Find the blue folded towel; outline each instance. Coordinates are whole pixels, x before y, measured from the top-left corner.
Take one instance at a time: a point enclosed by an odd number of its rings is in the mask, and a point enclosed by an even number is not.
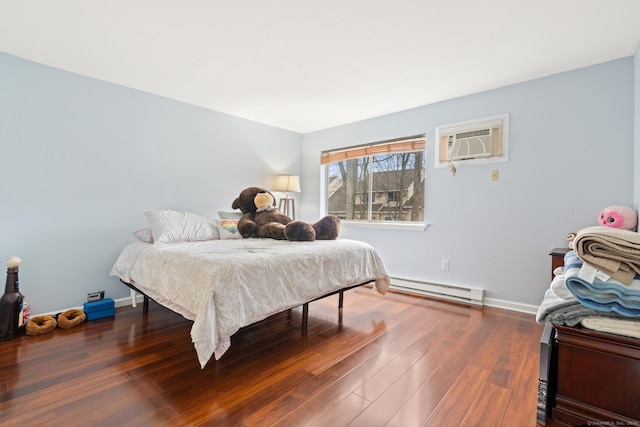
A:
[[[589,308],[605,312],[615,312],[628,317],[640,316],[640,280],[635,279],[628,285],[612,278],[601,278],[597,277],[587,280],[584,274],[587,270],[596,270],[596,268],[584,263],[575,252],[571,251],[565,255],[565,263],[564,270],[566,286],[571,293],[580,303]],[[579,277],[582,270],[584,277]]]

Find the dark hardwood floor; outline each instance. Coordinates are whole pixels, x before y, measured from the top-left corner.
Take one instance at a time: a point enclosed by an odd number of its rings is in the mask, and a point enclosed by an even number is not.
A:
[[[0,343],[0,424],[22,426],[72,425],[137,426],[145,425],[286,426],[536,426],[536,403],[539,342],[543,327],[530,315],[497,309],[472,307],[396,293],[378,296],[365,287],[345,293],[345,308],[339,314],[336,295],[310,304],[308,333],[303,337],[300,331],[301,309],[279,314],[240,330],[232,339],[231,349],[218,361],[212,360],[201,370],[189,334],[192,323],[152,302],[147,315],[139,308],[119,308],[115,317],[91,321],[69,330],[58,329],[42,336],[26,336]]]

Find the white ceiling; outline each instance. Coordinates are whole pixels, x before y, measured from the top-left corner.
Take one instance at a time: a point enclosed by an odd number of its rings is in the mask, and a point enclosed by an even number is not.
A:
[[[0,51],[73,72],[301,133],[322,129],[633,55],[640,40],[640,0],[249,0],[101,0],[0,0]]]

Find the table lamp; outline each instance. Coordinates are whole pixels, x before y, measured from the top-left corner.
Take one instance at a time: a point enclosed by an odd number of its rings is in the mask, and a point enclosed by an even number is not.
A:
[[[286,192],[286,197],[279,200],[279,211],[295,220],[295,202],[293,198],[289,198],[289,192],[300,192],[299,175],[279,174],[274,187],[274,191]]]

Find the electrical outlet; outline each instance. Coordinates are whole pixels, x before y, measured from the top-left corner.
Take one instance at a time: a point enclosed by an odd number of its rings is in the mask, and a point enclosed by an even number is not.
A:
[[[100,300],[104,299],[105,291],[97,291],[99,292],[95,292],[89,293],[87,295],[87,302],[99,301]]]
[[[442,260],[441,263],[441,269],[444,271],[449,271],[450,269],[450,261],[448,260]]]
[[[498,181],[499,179],[499,171],[497,170],[491,170],[491,174],[490,177],[491,181]]]

